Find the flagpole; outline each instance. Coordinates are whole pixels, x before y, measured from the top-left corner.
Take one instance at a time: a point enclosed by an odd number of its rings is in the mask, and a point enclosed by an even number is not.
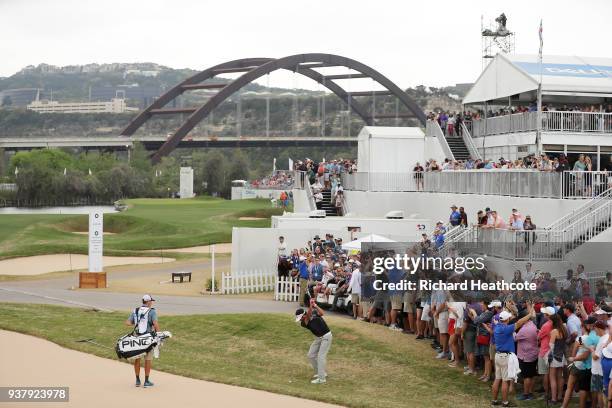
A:
[[[539,81],[537,93],[537,117],[536,136],[538,156],[543,153],[542,137],[542,67],[543,37],[543,33],[542,20],[540,21],[539,34],[540,44],[538,57],[539,69]]]

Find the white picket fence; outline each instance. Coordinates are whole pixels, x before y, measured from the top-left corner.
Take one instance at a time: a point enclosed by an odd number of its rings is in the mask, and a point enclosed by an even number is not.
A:
[[[299,298],[299,279],[295,279],[290,277],[277,277],[276,280],[274,298],[277,301],[298,302]]]
[[[235,294],[259,292],[270,291],[274,289],[277,276],[277,270],[246,270],[234,274],[228,273],[223,273],[221,279],[221,294]]]

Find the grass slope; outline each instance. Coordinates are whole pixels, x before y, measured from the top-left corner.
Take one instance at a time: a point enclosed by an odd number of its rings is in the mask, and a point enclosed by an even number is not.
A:
[[[128,200],[129,209],[125,212],[105,216],[105,230],[116,234],[104,237],[105,255],[131,255],[134,251],[164,248],[178,248],[231,241],[231,227],[269,227],[269,216],[282,213],[280,209],[271,209],[269,200],[236,200],[232,201],[208,197],[184,200],[168,199],[140,199]],[[87,253],[87,236],[72,233],[76,231],[87,231],[88,219],[86,215],[69,216],[65,215],[0,215],[0,258],[57,253]],[[242,217],[259,217],[264,219],[247,221],[238,219]]]
[[[487,386],[463,375],[460,370],[447,369],[446,363],[434,360],[428,343],[417,342],[407,336],[390,331],[383,327],[341,318],[327,318],[335,337],[328,360],[329,383],[323,386],[314,386],[309,383],[312,372],[305,356],[313,335],[294,323],[291,316],[275,314],[164,316],[161,309],[160,324],[163,330],[171,330],[175,336],[163,347],[161,358],[153,363],[157,369],[190,377],[237,385],[318,400],[354,407],[472,407],[489,406],[489,395]],[[0,303],[0,328],[40,336],[63,346],[109,358],[116,358],[113,351],[85,343],[76,343],[76,339],[91,338],[102,344],[113,346],[116,339],[127,331],[123,323],[127,316],[122,313],[100,313],[78,309],[41,305],[23,305]],[[125,376],[127,381],[131,381],[131,372],[126,365]]]

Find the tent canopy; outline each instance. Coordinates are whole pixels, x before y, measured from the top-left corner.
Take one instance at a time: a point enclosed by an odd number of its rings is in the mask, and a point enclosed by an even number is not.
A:
[[[505,54],[498,54],[489,64],[474,84],[463,100],[463,104],[475,104],[487,102],[501,102],[506,104],[509,97],[518,97],[519,101],[534,101],[540,81],[541,70],[542,90],[543,95],[574,96],[608,98],[612,97],[612,58],[602,58],[567,56],[543,56],[543,60],[540,66],[537,55]]]
[[[368,243],[372,243],[374,242],[378,243],[391,242],[397,242],[386,237],[374,234],[369,235],[365,236],[356,240],[352,241],[342,245],[342,250],[361,250],[361,246],[362,242]]]

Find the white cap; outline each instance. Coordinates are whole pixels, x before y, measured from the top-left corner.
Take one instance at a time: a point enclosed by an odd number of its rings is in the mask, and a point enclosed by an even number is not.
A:
[[[608,313],[602,309],[598,309],[598,310],[593,313],[597,315],[603,315]]]
[[[554,315],[556,312],[554,308],[550,306],[545,307],[541,308],[541,312],[546,315]]]
[[[335,267],[340,267],[340,264],[339,263],[335,263],[334,266]]]
[[[154,300],[149,294],[145,294],[142,299],[143,303],[144,302],[154,301]]]
[[[352,259],[350,259],[349,258],[348,263],[353,263],[356,261]]]
[[[499,317],[501,321],[505,321],[511,318],[512,316],[513,315],[509,312],[504,310],[500,313]]]
[[[489,302],[488,308],[497,307],[502,307],[502,305],[501,301],[497,300],[496,300]]]

